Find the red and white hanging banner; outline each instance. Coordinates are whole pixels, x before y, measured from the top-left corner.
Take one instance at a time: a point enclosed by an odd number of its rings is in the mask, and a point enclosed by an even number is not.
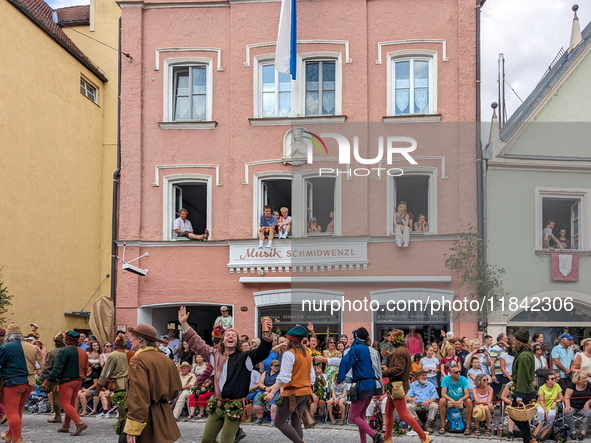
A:
[[[568,254],[556,253],[552,255],[552,280],[561,281],[579,281],[579,258],[578,254]]]

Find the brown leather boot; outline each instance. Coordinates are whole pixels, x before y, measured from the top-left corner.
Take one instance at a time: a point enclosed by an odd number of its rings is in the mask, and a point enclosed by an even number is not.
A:
[[[82,421],[81,422],[76,424],[76,431],[70,435],[74,436],[78,436],[88,427],[87,424]]]
[[[6,443],[12,443],[13,441],[13,439],[11,435],[7,435],[6,433],[1,433],[0,436]]]
[[[66,427],[65,423],[62,427],[57,430],[57,432],[65,433],[69,433],[70,432],[69,425]]]
[[[54,418],[46,420],[50,423],[62,423],[62,420],[61,415],[56,415]]]

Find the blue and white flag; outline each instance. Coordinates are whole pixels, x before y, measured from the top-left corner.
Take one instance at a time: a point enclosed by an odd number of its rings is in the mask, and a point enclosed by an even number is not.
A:
[[[287,74],[291,74],[292,80],[296,79],[297,36],[297,25],[296,0],[282,0],[280,17],[277,41],[275,59],[275,67],[277,71]]]

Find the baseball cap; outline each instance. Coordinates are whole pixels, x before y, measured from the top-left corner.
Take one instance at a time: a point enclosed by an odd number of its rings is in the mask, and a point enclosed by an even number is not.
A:
[[[560,338],[562,339],[560,340],[565,339],[574,340],[574,339],[570,334],[566,333],[562,334]]]

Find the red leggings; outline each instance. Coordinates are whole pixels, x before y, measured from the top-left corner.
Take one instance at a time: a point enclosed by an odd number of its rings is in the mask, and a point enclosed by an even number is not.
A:
[[[198,400],[196,400],[194,395],[191,395],[189,399],[189,405],[190,407],[194,407],[198,404],[200,408],[205,408],[207,403],[207,400],[215,394],[212,392],[206,392],[208,393],[204,393],[200,394]]]
[[[417,432],[422,442],[427,438],[424,432],[408,411],[406,405],[406,398],[392,400],[390,396],[387,396],[386,409],[385,411],[386,415],[386,432],[385,437],[386,439],[391,438],[393,429],[394,417],[394,408],[398,411],[398,416],[416,432]]]
[[[29,395],[33,390],[34,388],[27,383],[3,388],[3,401],[5,408],[9,429],[6,436],[12,436],[12,440],[17,441],[22,438],[22,416],[25,405]]]
[[[82,380],[77,380],[65,383],[64,383],[59,386],[59,392],[58,396],[59,402],[59,406],[63,409],[65,413],[64,428],[69,428],[71,420],[76,424],[82,422],[75,407],[77,397],[82,385]]]

